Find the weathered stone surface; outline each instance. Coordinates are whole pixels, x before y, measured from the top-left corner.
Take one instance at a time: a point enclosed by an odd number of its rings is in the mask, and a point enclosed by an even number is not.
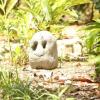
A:
[[[32,68],[45,69],[51,69],[56,68],[58,64],[57,59],[58,59],[57,52],[57,48],[56,39],[50,32],[46,31],[39,31],[41,32],[37,32],[32,38],[30,42],[30,47],[28,49],[29,61]]]
[[[76,58],[82,54],[82,49],[81,40],[77,38],[72,38],[74,39],[67,39],[57,40],[57,45],[58,53],[58,57],[66,57],[67,55],[71,58],[72,57],[76,57]]]
[[[76,60],[77,58],[81,59],[78,57],[81,57],[83,53],[83,44],[84,44],[80,37],[82,37],[86,32],[80,29],[85,26],[71,25],[73,26],[67,26],[62,30],[61,35],[62,33],[62,37],[63,39],[62,40],[58,40],[57,42],[58,52],[58,56],[61,57],[66,57],[67,56],[71,59]]]
[[[79,83],[78,85],[77,82],[82,82],[84,81],[85,83],[90,82],[90,83],[95,81],[94,80],[92,76],[93,74],[94,76],[95,70],[95,69],[93,65],[89,64],[87,64],[87,62],[78,62],[79,63],[80,63],[80,66],[77,65],[77,62],[74,62],[75,63],[70,62],[68,63],[63,63],[61,67],[62,68],[57,68],[52,70],[38,69],[32,69],[28,66],[21,71],[19,71],[19,76],[21,80],[24,80],[29,79],[29,82],[33,83],[30,85],[35,86],[36,84],[36,86],[38,85],[51,90],[55,90],[56,89],[60,87],[58,86],[61,86],[71,84],[76,85],[76,83],[79,87]],[[73,83],[74,81],[75,83]]]

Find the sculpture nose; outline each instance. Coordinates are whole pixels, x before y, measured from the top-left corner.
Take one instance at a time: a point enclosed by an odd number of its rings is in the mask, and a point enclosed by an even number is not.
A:
[[[40,45],[38,45],[36,50],[35,53],[36,56],[40,57],[44,55],[44,50],[42,46]]]

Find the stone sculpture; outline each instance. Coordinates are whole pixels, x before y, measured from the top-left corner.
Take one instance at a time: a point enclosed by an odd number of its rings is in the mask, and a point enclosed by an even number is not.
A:
[[[56,68],[58,64],[58,59],[57,61],[58,57],[57,48],[56,39],[50,32],[46,31],[42,31],[35,33],[35,34],[30,41],[30,45],[28,49],[29,62],[32,68],[35,69],[52,69]]]

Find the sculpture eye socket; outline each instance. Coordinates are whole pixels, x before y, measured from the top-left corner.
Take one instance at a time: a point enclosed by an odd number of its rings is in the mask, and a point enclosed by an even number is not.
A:
[[[32,48],[34,50],[36,50],[38,43],[37,41],[34,41]]]
[[[43,42],[42,40],[42,44],[43,48],[45,48],[47,43],[48,42],[44,40]]]

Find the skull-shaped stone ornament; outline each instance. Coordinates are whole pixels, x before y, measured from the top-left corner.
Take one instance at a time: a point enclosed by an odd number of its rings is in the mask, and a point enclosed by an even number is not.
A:
[[[28,49],[28,53],[30,66],[34,69],[52,69],[56,68],[58,64],[58,59],[57,61],[58,57],[57,48],[56,39],[50,32],[46,31],[42,31],[35,33],[35,34],[30,41],[30,45]]]

